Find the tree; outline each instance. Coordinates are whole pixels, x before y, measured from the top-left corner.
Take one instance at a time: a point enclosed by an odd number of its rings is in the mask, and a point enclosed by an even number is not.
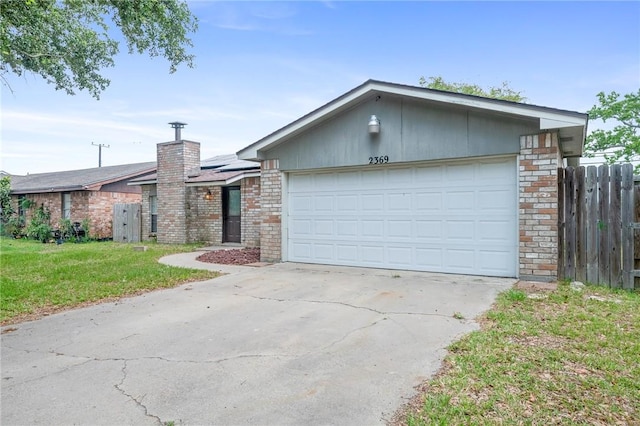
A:
[[[490,98],[505,100],[515,102],[524,102],[527,100],[521,93],[510,88],[508,82],[503,82],[501,86],[497,87],[490,87],[486,90],[479,86],[474,84],[462,83],[446,83],[441,76],[437,77],[431,77],[427,80],[423,77],[420,78],[419,83],[422,87],[433,89],[472,95]]]
[[[10,87],[5,75],[12,73],[20,76],[27,72],[40,75],[58,90],[63,90],[72,95],[78,90],[86,90],[97,100],[110,81],[101,74],[102,69],[115,65],[113,58],[119,51],[119,44],[110,33],[110,23],[120,29],[130,53],[147,53],[152,57],[163,56],[169,61],[171,74],[183,63],[192,68],[194,56],[186,52],[193,45],[187,35],[197,30],[197,20],[182,0],[0,0],[0,77],[5,85]]]
[[[609,120],[617,122],[612,129],[596,129],[586,138],[585,155],[592,157],[597,153],[604,153],[605,160],[611,164],[622,160],[628,162],[640,160],[640,89],[635,93],[625,94],[622,98],[615,90],[608,94],[601,92],[597,95],[599,104],[593,106],[588,112],[590,119],[601,119],[605,124]],[[636,170],[640,169],[637,165]]]
[[[0,224],[5,224],[9,219],[13,213],[13,209],[11,203],[11,185],[10,176],[2,176],[0,179]]]

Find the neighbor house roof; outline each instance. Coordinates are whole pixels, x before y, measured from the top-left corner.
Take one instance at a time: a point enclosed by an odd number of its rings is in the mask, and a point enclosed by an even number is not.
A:
[[[247,160],[262,160],[261,151],[270,149],[331,118],[378,94],[387,94],[424,100],[435,103],[453,105],[470,109],[481,110],[509,116],[533,118],[538,120],[540,130],[559,129],[562,153],[566,156],[581,156],[586,133],[588,114],[559,109],[456,93],[379,81],[370,80],[295,121],[248,146],[238,152],[238,157]]]
[[[20,194],[85,190],[98,191],[105,185],[137,177],[154,172],[156,168],[156,162],[146,162],[131,164],[100,167],[87,169],[45,173],[11,176],[11,190],[13,194]]]
[[[186,181],[188,186],[214,185],[226,185],[247,177],[251,177],[260,176],[260,164],[253,161],[239,160],[236,154],[228,154],[209,158],[201,161],[201,167],[190,172]],[[131,180],[128,185],[134,185],[157,184],[157,173],[153,173],[143,177]]]

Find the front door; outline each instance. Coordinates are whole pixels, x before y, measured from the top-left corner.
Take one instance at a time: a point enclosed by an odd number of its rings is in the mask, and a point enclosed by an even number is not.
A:
[[[228,242],[241,243],[241,202],[240,187],[223,187],[223,201],[222,205],[223,213],[223,242]]]

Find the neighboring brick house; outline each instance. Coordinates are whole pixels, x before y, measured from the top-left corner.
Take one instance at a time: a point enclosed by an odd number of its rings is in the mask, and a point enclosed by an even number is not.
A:
[[[43,205],[48,208],[51,214],[51,225],[56,229],[61,219],[69,219],[73,222],[82,222],[88,218],[90,226],[89,235],[98,238],[111,238],[112,232],[113,205],[117,203],[138,203],[142,200],[140,187],[126,185],[130,180],[156,172],[156,162],[140,163],[78,170],[11,176],[11,193],[14,210],[29,219],[33,209],[22,212],[19,201],[25,198],[34,202],[34,208]]]
[[[588,116],[582,113],[370,80],[238,152],[239,159],[262,162],[260,243],[262,261],[284,261],[526,278],[552,281],[557,276],[558,208],[557,167],[576,165],[582,153]]]
[[[132,181],[129,185],[139,185],[142,189],[142,240],[155,239],[159,242],[177,244],[197,242],[219,245],[225,243],[239,244],[249,247],[259,247],[260,219],[260,165],[256,162],[238,160],[236,155],[227,155],[210,158],[200,162],[200,143],[180,139],[157,145],[158,173]]]

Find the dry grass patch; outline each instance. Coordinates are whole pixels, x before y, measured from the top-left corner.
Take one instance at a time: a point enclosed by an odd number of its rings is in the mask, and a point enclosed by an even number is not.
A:
[[[534,297],[525,290],[513,289],[501,294],[493,308],[481,319],[482,329],[467,336],[449,347],[450,353],[437,376],[420,387],[418,396],[396,415],[393,424],[421,425],[494,424],[517,425],[575,424],[592,425],[640,424],[640,299],[640,292],[631,293],[589,286],[579,293],[562,284],[555,290],[546,291],[543,297]]]

